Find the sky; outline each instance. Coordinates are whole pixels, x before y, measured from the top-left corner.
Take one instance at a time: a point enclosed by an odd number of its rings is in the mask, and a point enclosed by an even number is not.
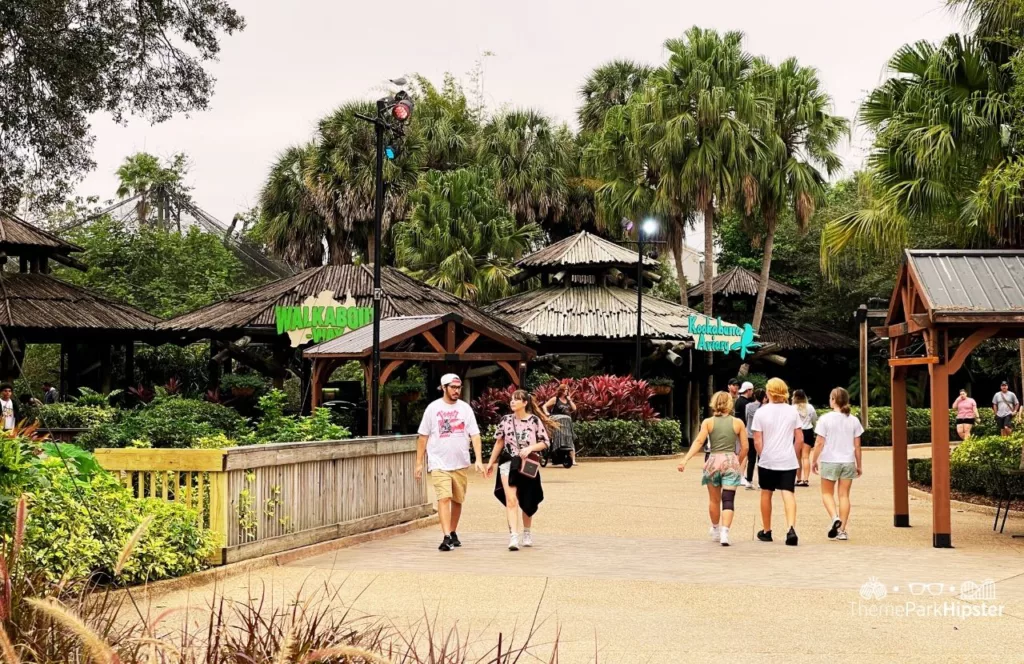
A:
[[[257,202],[259,189],[275,157],[287,147],[310,139],[317,119],[348,100],[378,98],[388,79],[417,72],[439,82],[446,71],[462,78],[468,87],[467,75],[485,50],[495,54],[485,59],[484,90],[489,111],[510,106],[537,108],[557,120],[575,124],[579,87],[593,67],[620,57],[657,65],[664,61],[663,43],[693,26],[744,32],[747,52],[777,61],[791,56],[819,70],[824,86],[834,99],[835,112],[853,119],[861,99],[886,76],[886,61],[903,44],[923,39],[936,40],[960,28],[958,18],[945,9],[943,0],[860,0],[856,2],[824,2],[820,0],[717,0],[713,2],[634,0],[625,3],[606,0],[519,0],[513,4],[486,0],[392,0],[386,3],[337,0],[228,0],[248,21],[245,31],[223,39],[219,61],[209,67],[218,80],[209,110],[153,126],[140,119],[121,126],[104,116],[93,117],[96,168],[79,185],[77,193],[111,199],[116,188],[115,170],[127,155],[144,150],[165,158],[182,151],[192,160],[189,178],[198,205],[224,222]],[[847,170],[861,165],[869,138],[858,131],[841,149]],[[703,246],[699,231],[687,239],[694,246]]]

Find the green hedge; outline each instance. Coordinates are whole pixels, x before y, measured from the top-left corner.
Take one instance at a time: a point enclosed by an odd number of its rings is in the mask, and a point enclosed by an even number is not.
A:
[[[128,447],[140,440],[155,448],[188,448],[198,439],[223,433],[229,437],[236,437],[246,431],[246,422],[234,409],[218,404],[199,400],[176,397],[163,397],[137,410],[119,410],[114,420],[94,427],[77,438],[75,442],[87,449]]]
[[[998,434],[994,414],[990,408],[979,405],[979,420],[975,425],[972,431],[972,435],[983,436]],[[887,429],[891,427],[891,407],[869,407],[869,429]],[[908,428],[929,428],[931,424],[931,408],[907,408]],[[956,412],[950,409],[950,424],[953,431],[952,441],[959,439],[955,432]],[[854,415],[859,417],[859,407],[854,407],[850,410]]]
[[[577,455],[594,457],[607,456],[647,456],[672,454],[680,452],[681,430],[678,420],[666,419],[647,421],[617,420],[573,422]]]
[[[1015,469],[1019,467],[1024,436],[1016,435],[1010,437],[990,436],[973,438],[958,445],[951,453],[950,460],[951,489],[958,492],[991,496],[995,488],[995,481],[992,474],[994,466],[1006,469]],[[926,486],[931,486],[932,459],[909,459],[909,476],[911,480]]]
[[[116,410],[110,407],[94,406],[84,406],[73,403],[56,403],[39,406],[35,413],[42,428],[89,428],[113,422],[117,414]]]

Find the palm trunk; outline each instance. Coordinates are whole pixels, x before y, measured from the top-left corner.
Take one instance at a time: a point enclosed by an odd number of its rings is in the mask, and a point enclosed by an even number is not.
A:
[[[685,245],[685,230],[682,223],[673,220],[671,227],[671,250],[673,254],[677,280],[680,290],[680,303],[685,306],[688,302],[687,293],[687,284],[683,266],[682,252]]]
[[[758,333],[763,318],[769,279],[777,221],[774,214],[765,215],[766,233],[763,251],[763,257],[760,275],[760,281],[755,303],[753,318],[751,325],[755,333]],[[739,369],[739,376],[743,377],[749,373],[750,363],[744,362]]]
[[[713,202],[709,201],[704,207],[704,232],[705,236],[704,247],[703,286],[703,311],[706,316],[711,317],[713,310],[713,283],[714,261],[713,248],[714,240],[713,235],[715,212]],[[707,402],[709,402],[714,390],[713,363],[713,353],[705,352],[707,371]]]

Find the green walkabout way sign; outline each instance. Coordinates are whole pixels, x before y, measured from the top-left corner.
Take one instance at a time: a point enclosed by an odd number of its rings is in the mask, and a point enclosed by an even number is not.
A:
[[[369,324],[373,318],[373,307],[357,307],[350,294],[344,303],[339,303],[330,291],[325,290],[316,296],[308,296],[300,306],[275,306],[275,318],[278,334],[288,333],[292,347],[297,347],[310,342],[319,343],[342,336],[348,331],[354,330]]]
[[[695,338],[695,349],[708,352],[715,352],[728,353],[734,351],[738,351],[742,360],[753,353],[754,349],[762,345],[754,340],[756,336],[750,324],[744,324],[742,328],[734,324],[723,322],[721,318],[716,318],[703,315],[691,315],[688,319],[688,325],[689,333]]]

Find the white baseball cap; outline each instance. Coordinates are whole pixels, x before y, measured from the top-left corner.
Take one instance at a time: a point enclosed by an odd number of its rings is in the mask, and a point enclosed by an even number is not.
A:
[[[750,382],[743,382],[739,390],[741,394],[749,390],[754,390],[754,385]]]
[[[453,373],[449,373],[442,376],[440,383],[442,387],[452,384],[461,385],[461,380],[458,375]]]

